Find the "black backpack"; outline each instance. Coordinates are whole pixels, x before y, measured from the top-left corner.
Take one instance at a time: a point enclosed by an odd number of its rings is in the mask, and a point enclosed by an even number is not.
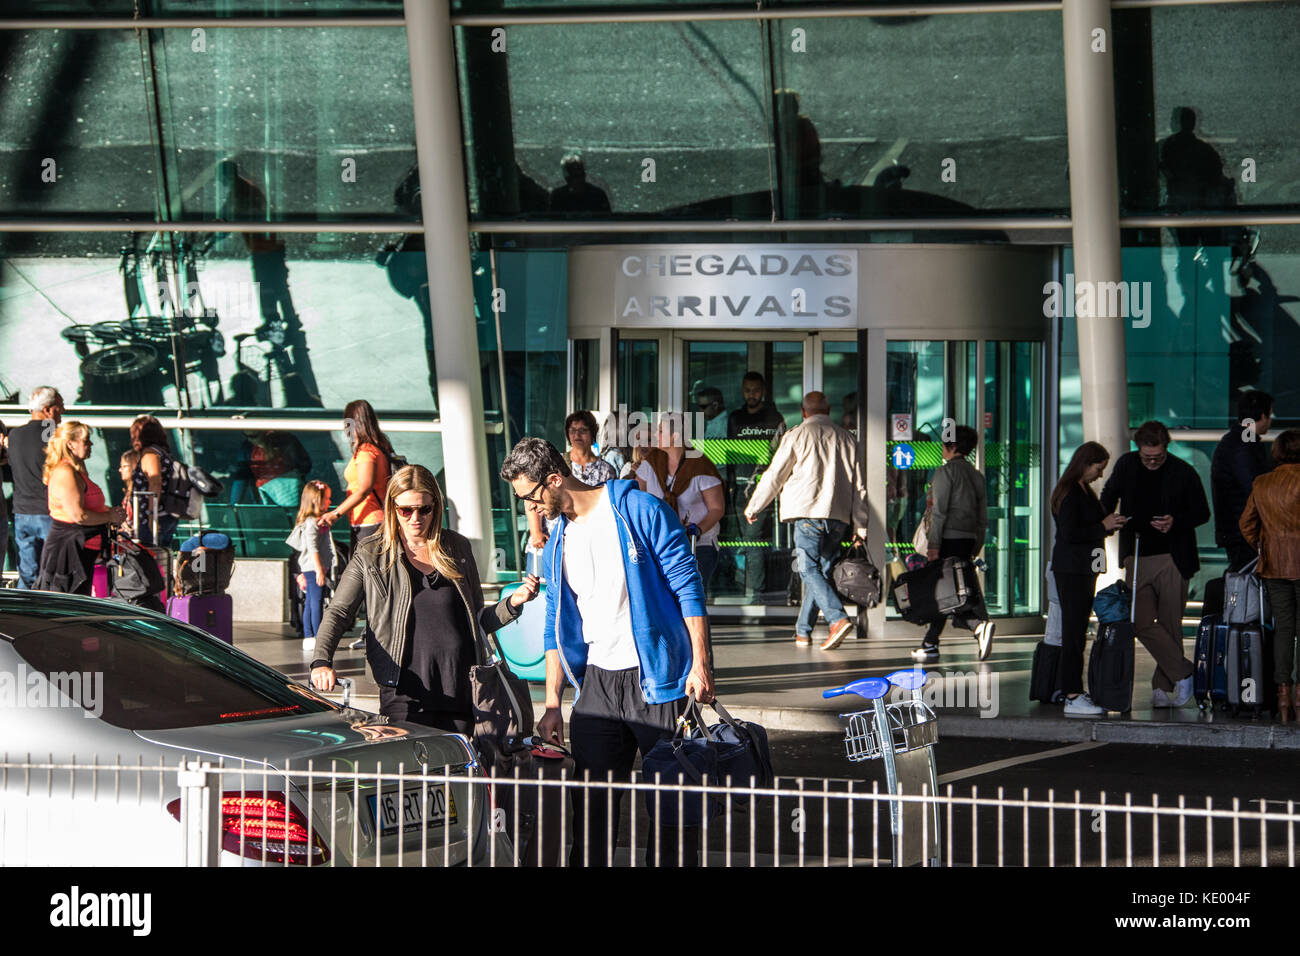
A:
[[[832,586],[841,598],[862,608],[872,608],[881,602],[883,588],[880,570],[871,562],[866,546],[860,541],[856,541],[849,550],[831,567]]]

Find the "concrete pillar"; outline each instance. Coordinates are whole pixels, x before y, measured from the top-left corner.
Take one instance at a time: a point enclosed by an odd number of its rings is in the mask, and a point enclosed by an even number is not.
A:
[[[1116,124],[1114,98],[1114,43],[1109,0],[1064,0],[1063,27],[1071,205],[1075,283],[1121,282]],[[1111,454],[1111,464],[1129,448],[1125,346],[1125,317],[1077,316],[1084,438],[1101,442]]]
[[[448,4],[416,0],[404,0],[428,275],[431,297],[439,408],[447,498],[454,503],[458,531],[471,540],[482,580],[493,581],[493,542],[489,482],[496,479],[488,470],[480,365],[471,274],[470,243],[453,38]]]

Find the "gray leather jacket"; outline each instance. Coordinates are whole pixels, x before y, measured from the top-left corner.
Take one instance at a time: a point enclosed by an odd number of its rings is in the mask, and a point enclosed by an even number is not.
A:
[[[377,684],[397,686],[407,635],[407,618],[413,601],[409,575],[400,558],[387,568],[381,556],[382,534],[375,534],[361,543],[344,571],[330,604],[325,608],[316,638],[312,667],[331,666],[339,640],[354,624],[363,599],[366,607],[368,632],[372,635],[366,646],[367,657]],[[493,632],[518,617],[504,597],[492,607],[486,607],[476,566],[468,539],[445,528],[441,533],[443,545],[456,561],[463,576],[455,582],[463,601],[472,633]],[[478,655],[481,661],[483,641],[478,640]]]

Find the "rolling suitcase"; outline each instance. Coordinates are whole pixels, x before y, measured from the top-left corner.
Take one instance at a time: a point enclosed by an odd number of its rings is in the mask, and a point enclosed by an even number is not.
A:
[[[1135,640],[1135,617],[1140,535],[1135,542],[1129,619],[1101,623],[1089,656],[1088,673],[1089,696],[1094,703],[1108,710],[1124,713],[1131,710],[1134,672]]]
[[[1233,715],[1247,709],[1252,710],[1255,718],[1261,714],[1270,695],[1265,690],[1267,651],[1267,641],[1264,627],[1259,624],[1227,625],[1226,676],[1226,702]],[[1271,681],[1266,690],[1272,691]]]
[[[1053,704],[1061,702],[1062,694],[1059,688],[1059,675],[1061,648],[1060,644],[1050,644],[1045,640],[1037,643],[1032,662],[1030,694],[1030,700]]]
[[[1203,617],[1198,627],[1194,655],[1194,693],[1199,707],[1203,710],[1217,702],[1225,702],[1227,682],[1226,667],[1226,655],[1228,628],[1218,613]]]
[[[175,596],[170,599],[167,606],[168,615],[172,618],[196,626],[233,647],[233,602],[230,594],[210,594],[208,595],[185,595]]]

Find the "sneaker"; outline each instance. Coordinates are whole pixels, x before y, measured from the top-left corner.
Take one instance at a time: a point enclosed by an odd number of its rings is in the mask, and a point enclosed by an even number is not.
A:
[[[938,661],[939,657],[939,651],[937,645],[926,645],[924,644],[910,652],[913,660],[924,663],[933,663]]]
[[[982,661],[987,660],[991,651],[992,642],[995,632],[995,624],[991,621],[983,621],[978,624],[975,631],[975,635],[978,647],[978,660]]]
[[[313,650],[316,643],[315,637],[306,637],[302,639],[302,648],[305,650]]]
[[[1177,682],[1175,686],[1172,706],[1177,708],[1186,705],[1192,698],[1194,694],[1194,674],[1189,676]]]
[[[847,636],[853,627],[853,623],[851,619],[845,618],[831,625],[829,636],[822,644],[820,649],[824,651],[831,650],[839,646]]]
[[[796,646],[804,647],[811,646],[812,640],[810,635],[796,634],[794,639]]]
[[[1170,708],[1174,706],[1174,702],[1164,690],[1155,687],[1152,692],[1152,699],[1151,706],[1154,708]]]
[[[1106,713],[1105,708],[1095,704],[1087,694],[1081,694],[1071,699],[1067,697],[1063,711],[1066,716],[1100,716]]]

